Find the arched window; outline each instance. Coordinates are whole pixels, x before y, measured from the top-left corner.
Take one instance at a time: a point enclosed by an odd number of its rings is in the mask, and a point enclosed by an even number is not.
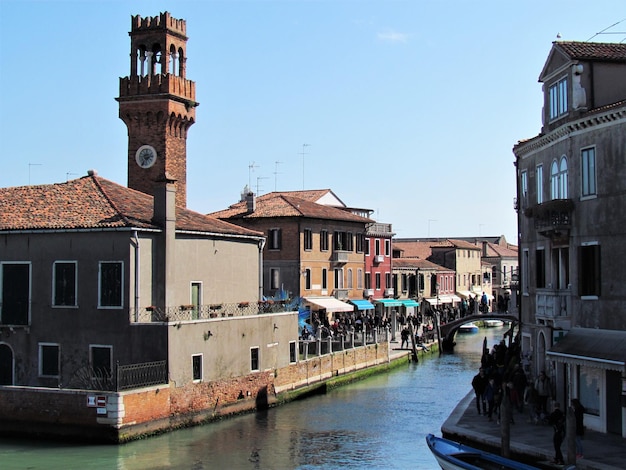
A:
[[[551,199],[568,199],[568,179],[567,158],[563,155],[559,164],[555,159],[551,166]]]

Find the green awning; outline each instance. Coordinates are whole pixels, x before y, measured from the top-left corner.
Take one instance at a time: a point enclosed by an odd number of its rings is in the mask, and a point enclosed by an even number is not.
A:
[[[399,300],[393,299],[374,299],[374,302],[383,304],[384,307],[397,307],[402,306],[402,304]]]
[[[416,301],[412,299],[404,299],[399,301],[406,307],[415,307],[419,306],[419,303]]]

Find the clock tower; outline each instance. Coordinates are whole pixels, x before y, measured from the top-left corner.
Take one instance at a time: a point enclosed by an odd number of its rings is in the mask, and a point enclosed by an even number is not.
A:
[[[131,31],[130,76],[120,78],[119,116],[126,124],[128,132],[128,187],[152,195],[157,181],[165,178],[176,181],[176,206],[186,207],[186,141],[188,128],[195,122],[195,107],[199,104],[195,100],[195,82],[186,79],[185,73],[186,57],[186,21],[171,17],[166,11],[158,16],[143,18],[139,15],[131,17]]]

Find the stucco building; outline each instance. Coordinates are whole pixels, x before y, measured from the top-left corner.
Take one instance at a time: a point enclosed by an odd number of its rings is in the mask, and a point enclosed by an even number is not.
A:
[[[623,229],[626,211],[626,50],[626,44],[556,41],[553,45],[539,77],[543,90],[542,128],[538,136],[518,142],[514,147],[517,171],[517,203],[520,243],[522,342],[523,350],[532,354],[532,370],[535,375],[544,369],[552,380],[556,400],[567,404],[571,398],[579,398],[586,409],[585,425],[591,429],[626,436],[626,292],[625,277],[626,237]]]

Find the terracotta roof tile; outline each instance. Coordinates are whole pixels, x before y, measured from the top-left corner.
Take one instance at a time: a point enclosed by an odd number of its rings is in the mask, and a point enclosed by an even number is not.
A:
[[[63,183],[46,185],[0,188],[0,231],[31,230],[60,230],[110,228],[142,228],[161,229],[152,222],[153,214],[153,197],[125,187],[95,175],[91,175]],[[263,236],[258,232],[250,230],[179,207],[176,216],[176,226],[178,230],[257,236]]]
[[[622,43],[601,43],[587,42],[565,41],[555,41],[553,45],[572,59],[577,60],[602,61],[609,61],[626,62],[626,44]]]
[[[240,218],[244,219],[259,218],[292,217],[302,217],[320,219],[371,223],[373,220],[356,215],[350,212],[335,207],[318,204],[309,200],[294,196],[290,193],[276,192],[278,193],[269,193],[256,198],[256,203],[254,212],[249,213],[247,209],[247,205],[244,200],[232,205],[227,209],[220,211],[214,212],[208,215],[222,219],[233,219]]]

